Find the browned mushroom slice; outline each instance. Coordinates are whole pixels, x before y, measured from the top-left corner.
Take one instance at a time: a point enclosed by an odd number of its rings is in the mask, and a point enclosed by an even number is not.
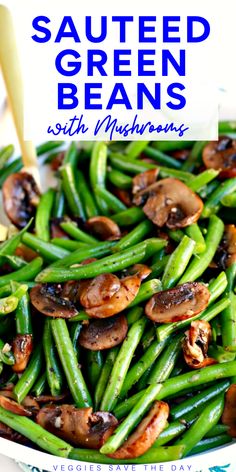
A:
[[[148,318],[155,322],[162,323],[169,323],[183,320],[191,318],[205,309],[209,301],[210,293],[208,289],[204,284],[195,282],[190,282],[178,286],[172,289],[161,291],[152,296],[146,305],[145,312]]]
[[[23,258],[26,262],[30,262],[37,257],[38,257],[38,254],[30,248],[24,245],[25,244],[21,244],[16,248],[15,255],[17,255],[19,257]]]
[[[124,443],[117,451],[112,454],[109,454],[109,457],[117,459],[132,459],[140,456],[144,454],[153,444],[157,438],[166,426],[169,413],[169,408],[167,403],[159,401],[156,401],[146,417],[142,421],[134,432]]]
[[[14,339],[12,344],[13,352],[15,359],[15,363],[12,368],[14,372],[19,373],[23,372],[25,369],[28,363],[31,354],[33,349],[33,344],[32,335],[29,334],[23,335],[18,334]]]
[[[236,176],[236,140],[231,138],[227,136],[221,136],[218,141],[211,141],[204,147],[202,156],[204,164],[208,168],[212,168],[217,170],[221,170],[220,176],[224,178],[230,178]]]
[[[65,154],[65,151],[61,151],[57,153],[56,153],[50,163],[50,166],[53,171],[57,171],[59,169],[63,162]]]
[[[124,276],[131,275],[137,275],[140,279],[142,281],[149,276],[152,271],[147,265],[143,264],[134,264],[134,265],[127,269],[122,272],[126,275]]]
[[[227,252],[227,256],[226,265],[228,267],[232,265],[232,264],[236,262],[236,226],[232,224],[225,226],[225,231],[223,241],[223,243]]]
[[[84,286],[80,293],[80,302],[83,307],[88,308],[99,306],[105,303],[111,299],[113,295],[117,293],[121,286],[121,282],[117,276],[109,273],[105,273],[97,276],[93,279],[87,282],[87,284],[85,280]]]
[[[28,441],[28,439],[23,436],[15,431],[11,428],[4,424],[5,423],[0,422],[0,437],[14,442],[22,444],[26,444]]]
[[[25,407],[32,415],[36,415],[38,412],[40,408],[39,404],[35,398],[33,396],[27,395],[22,402],[23,407]]]
[[[76,446],[80,446],[93,449],[99,449],[113,432],[118,423],[115,417],[111,414],[107,412],[101,412],[93,413],[91,408],[84,408],[78,409],[71,405],[63,405],[59,406],[53,405],[42,407],[37,416],[37,423],[47,430]]]
[[[35,181],[31,175],[25,172],[21,172],[12,174],[6,179],[3,185],[2,191],[4,208],[7,215],[11,222],[20,229],[25,227],[28,222],[30,218],[34,216],[39,200],[40,193]]]
[[[125,338],[128,330],[128,326],[127,321],[124,315],[121,315],[117,317],[112,317],[108,319],[101,319],[90,321],[88,325],[83,325],[79,338],[79,344],[87,349],[94,350],[94,351],[108,349],[113,347],[121,343]]]
[[[30,290],[30,299],[32,304],[39,312],[45,314],[43,315],[59,318],[70,318],[74,316],[78,313],[77,309],[71,301],[62,297],[61,292],[62,288],[60,284],[46,284],[42,285],[37,285]]]
[[[118,197],[118,199],[128,207],[131,207],[132,205],[132,199],[131,194],[128,190],[117,188],[119,187],[113,187],[112,189],[112,193]]]
[[[170,155],[173,157],[178,160],[185,161],[188,157],[190,153],[190,150],[188,149],[180,149],[178,150],[172,151],[171,150]]]
[[[192,322],[190,328],[185,334],[185,338],[183,342],[183,352],[185,361],[189,367],[196,369],[202,368],[216,363],[216,359],[208,358],[207,355],[208,348],[211,337],[211,326],[207,321],[203,320],[197,320]]]
[[[0,406],[6,410],[7,410],[16,414],[20,416],[28,416],[28,417],[32,415],[32,413],[27,409],[23,406],[13,400],[2,395],[0,395]]]
[[[182,182],[180,180],[172,178],[169,178],[158,181],[147,189],[146,190],[149,196],[143,208],[143,210],[147,217],[155,224],[160,227],[165,225],[171,229],[186,227],[198,220],[201,214],[203,207],[203,203],[199,196],[197,195]]]
[[[34,397],[38,404],[39,403],[44,403],[42,404],[49,403],[58,403],[62,402],[69,396],[69,392],[68,392],[57,395],[56,396],[50,395],[40,395],[36,397]]]
[[[228,426],[229,427],[228,434],[233,437],[236,437],[236,384],[232,384],[229,388],[226,394],[225,398],[225,402],[224,409],[222,417],[222,423]]]
[[[89,231],[100,239],[103,240],[116,240],[120,239],[121,235],[121,232],[119,226],[113,221],[109,218],[104,216],[94,216],[96,217],[89,218],[86,223],[86,226]]]
[[[133,183],[132,192],[134,196],[134,200],[133,200],[136,205],[138,205],[142,204],[143,199],[142,198],[143,193],[142,192],[146,190],[149,186],[156,182],[159,170],[158,168],[154,169],[151,169],[137,175],[133,178]]]
[[[121,285],[119,290],[111,297],[109,301],[99,306],[95,306],[90,308],[86,308],[85,310],[88,315],[93,318],[107,318],[119,313],[125,309],[133,301],[136,296],[138,292],[140,287],[141,281],[139,277],[135,275],[136,276],[130,276],[120,280]]]

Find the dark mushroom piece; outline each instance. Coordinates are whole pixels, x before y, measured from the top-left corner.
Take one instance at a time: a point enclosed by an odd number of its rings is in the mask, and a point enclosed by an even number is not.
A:
[[[208,303],[210,297],[210,293],[208,289],[204,284],[195,282],[188,282],[171,289],[159,292],[152,296],[146,305],[145,312],[148,318],[155,322],[162,323],[168,323],[175,322],[191,318],[205,309]]]
[[[58,318],[70,318],[79,313],[75,306],[71,301],[67,299],[62,297],[62,286],[59,284],[40,284],[33,287],[30,291],[30,299],[33,306],[41,313],[47,316]]]
[[[23,335],[18,334],[14,339],[12,344],[12,348],[15,359],[15,363],[12,368],[14,372],[19,373],[23,372],[27,366],[29,359],[33,349],[33,342],[32,335],[29,334]]]
[[[79,338],[79,344],[83,347],[87,349],[95,351],[100,350],[108,349],[120,344],[125,338],[128,330],[128,326],[127,321],[124,315],[120,315],[120,316],[108,318],[109,319],[101,319],[90,321],[88,325],[83,325]]]
[[[98,276],[84,283],[80,295],[80,302],[83,307],[88,308],[99,306],[105,303],[111,299],[119,290],[121,286],[121,282],[117,276],[110,273],[105,273]]]
[[[211,337],[211,326],[207,321],[203,320],[196,320],[191,323],[189,330],[185,332],[185,338],[182,345],[183,349],[184,358],[189,367],[196,369],[202,368],[216,363],[215,359],[207,357],[207,353],[209,344]]]
[[[63,162],[65,155],[65,151],[61,151],[57,153],[56,153],[50,163],[50,166],[53,171],[57,171],[61,166]]]
[[[26,408],[31,414],[35,416],[38,412],[40,409],[39,403],[37,401],[33,396],[29,395],[27,395],[22,402],[22,406]]]
[[[40,193],[36,183],[33,177],[29,174],[25,172],[21,172],[19,173],[15,173],[9,176],[5,181],[2,188],[3,199],[3,203],[5,211],[7,215],[10,220],[16,227],[20,229],[24,228],[29,221],[35,214],[36,208],[39,202],[40,197]]]
[[[128,207],[131,207],[132,205],[132,197],[130,191],[123,189],[121,189],[117,187],[113,187],[112,189],[112,193],[118,197],[118,199]]]
[[[135,264],[129,268],[124,270],[122,273],[122,275],[124,274],[125,276],[130,275],[135,275],[139,277],[141,281],[142,281],[148,277],[151,273],[152,271],[147,265],[143,264]]]
[[[111,414],[107,412],[99,412],[93,413],[91,408],[84,408],[78,409],[71,405],[49,405],[42,408],[39,412],[36,419],[37,423],[47,430],[76,446],[80,446],[92,449],[99,449],[106,441],[113,432],[118,423],[115,417]]]
[[[104,216],[94,216],[96,217],[89,218],[86,223],[86,227],[91,233],[99,238],[99,239],[104,240],[117,240],[121,238],[121,232],[119,226],[113,221],[109,218]]]
[[[233,437],[236,437],[236,384],[232,384],[229,388],[226,394],[225,398],[225,402],[224,409],[222,417],[222,423],[229,427],[228,434]]]
[[[141,205],[145,200],[146,191],[150,186],[156,182],[159,171],[158,167],[155,169],[151,169],[137,175],[133,178],[133,183],[132,192],[134,196],[133,201],[134,205]]]
[[[146,417],[142,421],[133,433],[116,452],[108,455],[110,457],[116,459],[132,459],[140,456],[144,454],[153,444],[165,427],[166,426],[169,413],[169,407],[167,403],[159,401],[156,401]]]
[[[16,248],[15,255],[19,257],[20,257],[26,261],[26,262],[30,262],[37,257],[38,257],[38,255],[35,251],[28,247],[23,244],[21,244]]]
[[[171,229],[182,228],[190,225],[196,222],[200,217],[203,207],[203,203],[199,196],[186,186],[184,183],[177,179],[172,178],[169,178],[158,181],[145,190],[148,198],[143,208],[143,210],[147,217],[155,224],[160,227],[166,226]]]
[[[28,439],[23,436],[15,431],[11,428],[4,424],[5,423],[0,422],[0,437],[14,442],[22,444],[26,444],[28,443]]]
[[[62,402],[69,396],[70,396],[69,392],[66,392],[59,395],[54,396],[52,395],[43,394],[33,398],[37,401],[38,404],[43,403],[43,404],[48,403],[58,403]]]
[[[25,416],[29,417],[32,416],[32,413],[22,405],[9,398],[2,395],[0,395],[0,406],[6,410],[10,411],[11,412],[20,416]]]
[[[226,266],[228,267],[232,265],[232,264],[236,262],[236,226],[232,224],[228,225],[225,225],[225,230],[223,238],[223,244],[227,252]]]
[[[139,290],[141,282],[140,278],[137,275],[126,277],[120,280],[120,287],[118,291],[106,302],[98,306],[93,306],[84,308],[86,312],[91,318],[107,318],[119,313],[129,306],[136,296]]]
[[[208,168],[212,168],[216,170],[220,170],[220,177],[227,178],[236,177],[236,140],[231,138],[227,136],[221,136],[218,141],[211,141],[204,147],[202,156],[204,164]]]

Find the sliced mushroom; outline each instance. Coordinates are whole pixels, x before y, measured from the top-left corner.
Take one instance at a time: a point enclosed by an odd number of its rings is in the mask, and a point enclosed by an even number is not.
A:
[[[182,182],[180,180],[172,178],[168,178],[159,181],[149,187],[146,190],[148,198],[143,208],[143,210],[147,217],[155,224],[160,227],[165,225],[171,229],[186,227],[198,220],[201,214],[203,207],[203,203],[199,196],[197,195]]]
[[[223,179],[224,178],[236,177],[236,140],[231,138],[227,136],[221,136],[218,141],[211,141],[204,147],[202,156],[204,164],[208,168],[212,168],[217,170],[221,170],[220,175]]]
[[[90,308],[98,306],[103,304],[110,300],[119,290],[121,286],[121,282],[117,276],[110,273],[105,273],[98,276],[90,280],[86,284],[86,280],[83,288],[82,289],[80,295],[80,302],[82,306],[86,308]]]
[[[23,407],[25,407],[32,415],[36,415],[38,412],[40,408],[39,404],[35,398],[29,395],[27,395],[22,402]]]
[[[188,149],[180,149],[178,150],[172,151],[171,150],[170,155],[173,157],[178,160],[185,161],[188,157],[190,153],[190,150]]]
[[[12,367],[14,372],[19,373],[23,372],[27,366],[29,359],[33,349],[33,342],[32,335],[28,334],[24,335],[20,335],[18,334],[14,339],[12,345],[13,352],[15,359],[15,363]]]
[[[15,255],[22,258],[27,262],[30,262],[37,257],[38,257],[38,255],[35,251],[28,247],[23,244],[21,244],[16,248]]]
[[[76,446],[80,446],[93,449],[99,449],[113,432],[118,423],[115,417],[111,414],[107,412],[101,412],[93,413],[91,408],[84,408],[78,409],[71,405],[64,405],[58,406],[54,405],[50,405],[42,408],[39,412],[36,419],[38,424],[47,430]]]
[[[182,345],[183,349],[184,358],[189,367],[196,369],[202,368],[216,363],[216,359],[208,358],[207,355],[208,348],[211,337],[211,326],[207,321],[203,320],[197,320],[192,322],[189,329],[185,334],[185,338]]]
[[[108,349],[113,347],[121,343],[125,338],[128,330],[128,326],[127,321],[124,315],[121,315],[116,317],[112,317],[108,319],[101,319],[90,321],[88,325],[83,325],[79,338],[79,344],[87,349],[94,350],[94,351]]]
[[[5,211],[8,217],[13,224],[20,229],[25,227],[28,222],[35,214],[36,208],[39,202],[40,193],[35,181],[31,175],[25,172],[21,172],[12,174],[6,179],[3,185],[2,191],[3,197],[3,202]]]
[[[208,303],[210,297],[210,293],[208,289],[204,284],[195,282],[188,282],[171,289],[159,292],[153,295],[146,305],[145,312],[148,318],[155,322],[162,323],[169,323],[183,320],[191,318],[205,309]]]
[[[133,178],[133,183],[132,192],[134,196],[133,201],[134,205],[141,205],[145,200],[145,196],[147,197],[148,193],[147,188],[148,190],[150,186],[156,182],[159,170],[158,168],[154,169],[151,169],[137,175]]]
[[[121,285],[119,290],[112,296],[108,302],[102,304],[102,305],[89,308],[84,309],[88,315],[93,318],[107,318],[119,313],[125,309],[133,301],[137,294],[139,290],[141,282],[140,278],[136,276],[130,276],[120,280]]]
[[[43,315],[59,318],[70,318],[76,315],[79,312],[71,301],[61,296],[62,288],[60,284],[40,284],[33,287],[30,291],[30,299],[32,304],[39,312],[45,314]]]
[[[68,392],[57,395],[56,396],[50,395],[40,395],[36,397],[35,396],[35,400],[38,402],[36,403],[44,403],[42,404],[49,403],[59,403],[63,401],[69,396],[69,392]]]
[[[159,401],[155,401],[155,402],[148,414],[141,422],[137,428],[118,450],[112,454],[109,454],[109,457],[116,459],[132,459],[140,456],[144,454],[153,444],[165,427],[166,426],[169,413],[169,407],[167,403]]]
[[[14,442],[22,444],[26,444],[28,441],[28,439],[23,436],[15,431],[11,428],[4,424],[5,423],[0,422],[0,437]]]
[[[131,194],[128,190],[124,189],[121,189],[117,187],[113,187],[112,189],[112,193],[117,196],[119,200],[123,203],[124,203],[124,205],[128,207],[128,208],[132,206],[132,199]]]
[[[225,226],[225,230],[223,240],[223,244],[227,252],[226,266],[228,267],[232,265],[232,264],[236,262],[236,226],[232,224]]]
[[[2,395],[0,395],[0,406],[6,410],[7,410],[20,416],[26,416],[28,417],[32,415],[32,414],[30,411],[20,404],[9,398]]]
[[[61,151],[57,153],[56,153],[50,163],[50,166],[53,171],[57,171],[61,166],[63,162],[65,154],[65,151]]]
[[[222,423],[228,426],[229,427],[228,434],[233,437],[236,437],[236,384],[232,384],[229,388],[226,394],[225,398],[225,402],[224,409],[222,417]]]
[[[100,239],[103,240],[116,240],[120,239],[121,235],[121,232],[119,227],[114,221],[107,217],[103,216],[94,216],[96,217],[89,218],[86,223],[86,226],[89,231]]]
[[[143,264],[135,264],[129,268],[124,270],[122,274],[122,275],[124,274],[125,276],[130,275],[135,275],[139,277],[141,281],[142,281],[149,276],[152,271],[147,265]]]

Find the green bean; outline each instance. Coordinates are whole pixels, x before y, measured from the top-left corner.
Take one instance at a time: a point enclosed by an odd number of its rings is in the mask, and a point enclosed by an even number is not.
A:
[[[167,232],[169,237],[173,240],[178,243],[180,243],[184,237],[184,231],[180,230],[181,229],[177,229],[175,230],[168,230]]]
[[[11,366],[15,364],[15,359],[13,354],[11,350],[11,346],[6,343],[0,339],[0,363],[3,363]]]
[[[152,271],[147,280],[160,276],[163,272],[168,263],[170,256],[171,255],[166,255],[159,261],[155,263],[150,267]]]
[[[132,141],[126,146],[125,151],[124,151],[127,156],[127,158],[135,159],[136,158],[145,150],[149,143],[149,141]]]
[[[52,211],[52,216],[55,218],[60,218],[64,216],[65,208],[65,197],[62,188],[61,181],[59,187],[57,190],[54,200],[54,205]]]
[[[80,195],[77,191],[76,184],[75,176],[72,165],[68,163],[60,167],[60,173],[62,180],[62,187],[70,210],[73,215],[79,217],[83,220],[85,220],[85,214]]]
[[[33,352],[29,362],[26,368],[18,381],[14,387],[13,390],[14,395],[20,404],[28,394],[38,378],[42,367],[42,344],[37,344]]]
[[[85,311],[81,310],[80,311],[78,314],[79,315],[72,316],[74,317],[69,318],[68,322],[70,323],[74,323],[80,321],[89,320],[90,318]]]
[[[213,193],[218,186],[219,185],[219,181],[215,179],[208,184],[201,188],[202,189],[198,191],[200,197],[204,199],[205,199],[212,193]]]
[[[188,372],[175,377],[170,378],[165,381],[159,393],[156,397],[156,400],[162,400],[168,397],[173,396],[184,391],[186,389],[192,389],[201,385],[209,383],[213,381],[215,382],[220,379],[236,376],[236,361],[232,361],[224,363],[208,366],[203,369],[200,369],[193,372]],[[115,416],[119,419],[127,415],[133,407],[142,397],[145,391],[139,392],[116,406],[114,410]]]
[[[196,421],[183,435],[175,444],[178,445],[183,445],[184,447],[183,457],[187,455],[193,448],[205,435],[219,420],[223,412],[224,404],[224,397],[221,395],[209,404],[202,412],[199,417]]]
[[[170,323],[165,325],[160,325],[157,329],[157,338],[161,341],[165,339],[168,336],[181,329],[183,329],[187,326],[193,321],[197,319],[208,321],[208,322],[224,310],[231,302],[225,297],[216,303],[212,305],[205,310],[201,313],[190,318],[182,321]]]
[[[140,207],[132,207],[120,212],[116,214],[111,216],[111,219],[116,222],[119,226],[130,226],[138,223],[144,220],[145,219],[145,215]]]
[[[147,331],[144,334],[142,338],[142,347],[144,351],[149,347],[156,338],[156,331],[154,325],[151,325],[151,327],[148,327]]]
[[[40,156],[60,147],[63,145],[64,141],[48,141],[46,142],[41,144],[36,147],[37,156]]]
[[[193,253],[196,255],[197,254],[199,254],[205,251],[206,247],[206,244],[200,228],[198,224],[196,223],[193,224],[185,228],[185,232],[191,239],[195,241],[195,248]]]
[[[11,143],[10,145],[3,147],[0,151],[0,170],[2,170],[7,162],[12,156],[14,152],[14,147]]]
[[[226,274],[228,283],[226,289],[225,296],[229,298],[230,302],[229,306],[225,308],[221,315],[221,325],[222,343],[223,347],[227,350],[231,350],[236,351],[236,296],[233,292],[236,276],[236,263],[234,263],[226,270]]]
[[[168,289],[173,287],[179,280],[181,276],[184,272],[193,254],[195,246],[195,242],[186,235],[184,237],[172,254],[171,254],[169,258],[162,277],[162,281],[163,289]]]
[[[18,282],[31,280],[35,278],[36,276],[40,271],[42,267],[43,262],[42,258],[38,257],[33,260],[26,266],[16,271],[6,275],[0,276],[0,287],[4,286],[5,285],[9,282],[14,281]]]
[[[90,218],[95,216],[98,215],[98,210],[96,205],[95,200],[88,185],[83,173],[79,170],[77,170],[76,173],[76,177],[78,184],[77,188],[79,193],[80,193],[83,205],[87,218]]]
[[[227,133],[234,132],[236,129],[236,122],[234,121],[220,121],[218,125],[218,128],[219,134],[223,133]]]
[[[183,446],[171,446],[167,447],[150,448],[145,454],[137,458],[129,459],[131,460],[112,459],[101,453],[99,451],[86,449],[73,449],[69,455],[69,459],[74,459],[78,461],[83,461],[102,464],[130,464],[132,468],[132,464],[144,464],[164,462],[177,460],[182,456]]]
[[[225,272],[221,272],[215,279],[211,280],[208,286],[208,288],[210,292],[210,298],[208,304],[209,305],[213,303],[225,290],[227,286],[227,278]]]
[[[204,439],[198,442],[196,446],[193,447],[193,448],[188,455],[188,457],[193,455],[202,453],[203,452],[211,450],[209,449],[214,449],[220,446],[222,446],[232,441],[232,439],[229,435],[225,434],[223,434],[210,438]]]
[[[23,166],[22,161],[19,157],[18,159],[16,159],[12,162],[11,163],[6,165],[1,171],[0,180],[0,188],[2,188],[2,186],[5,181],[9,175],[19,172],[22,168]]]
[[[176,159],[166,154],[161,151],[150,146],[147,146],[145,149],[145,155],[155,160],[160,164],[163,164],[171,168],[178,169],[180,169],[182,167],[182,163]]]
[[[50,267],[68,267],[74,265],[72,264],[77,264],[88,258],[95,257],[100,257],[105,256],[111,252],[111,248],[114,246],[115,242],[111,241],[106,241],[104,242],[100,242],[95,245],[92,245],[80,248],[76,250],[67,256],[58,261],[54,262]]]
[[[0,245],[0,265],[4,264],[4,260],[1,256],[8,256],[14,254],[14,253],[20,242],[23,235],[28,229],[32,223],[32,218],[27,225],[19,232],[18,232],[8,239],[2,243]]]
[[[118,251],[123,250],[140,242],[150,233],[153,228],[153,226],[152,222],[148,220],[144,220],[136,227],[132,230],[126,235],[122,237],[118,243],[114,246],[113,251],[113,252],[117,252]],[[163,240],[162,240],[163,248],[166,244],[167,243]]]
[[[50,389],[51,395],[55,396],[60,394],[61,392],[63,379],[61,369],[59,363],[55,346],[52,335],[51,324],[52,320],[46,319],[44,324],[43,339],[43,347],[45,358],[46,364],[46,368],[47,382]]]
[[[106,204],[109,211],[108,210],[108,214],[110,211],[115,214],[121,211],[123,211],[127,209],[126,205],[120,201],[117,197],[107,190],[105,188],[97,186],[96,188],[95,186],[95,193],[100,199],[102,201]]]
[[[96,142],[93,147],[91,156],[89,172],[90,174],[90,184],[94,194],[96,201],[98,207],[102,214],[107,215],[108,213],[108,208],[107,204],[104,199],[97,195],[96,190],[97,187],[101,188],[105,188],[106,171],[107,159],[107,146],[102,142]]]
[[[179,150],[192,148],[194,141],[169,141],[162,140],[164,141],[154,141],[152,144],[152,146],[164,152],[169,152]]]
[[[222,346],[213,344],[215,345],[210,345],[208,351],[208,356],[215,359],[216,361],[220,363],[234,360],[236,356],[236,352],[232,352],[225,350]]]
[[[160,246],[162,240],[155,238],[151,238],[139,244],[113,255],[108,256],[104,258],[86,265],[74,268],[72,267],[69,269],[65,268],[60,265],[48,267],[42,271],[36,279],[37,282],[60,282],[68,280],[79,280],[82,278],[91,278],[106,272],[111,273],[125,269],[131,265],[142,261],[150,257]]]
[[[236,206],[236,192],[232,193],[223,197],[221,200],[221,204],[228,207],[233,208],[235,208]]]
[[[22,241],[23,243],[38,253],[44,258],[48,261],[56,261],[59,259],[61,259],[70,254],[70,252],[69,251],[65,249],[52,244],[48,242],[44,241],[36,236],[27,232],[23,234]]]
[[[46,373],[43,373],[38,379],[34,386],[33,387],[32,391],[35,395],[35,397],[37,397],[43,394],[45,390],[47,383],[47,378]]]
[[[15,414],[0,407],[0,421],[7,425],[14,430],[23,435],[43,449],[54,455],[65,458],[68,457],[69,453],[72,449],[72,446],[50,433],[39,425],[33,421],[26,417]]]
[[[0,298],[6,296],[11,295],[15,288],[14,288],[12,283],[10,282],[7,283],[7,284],[1,287],[0,288]],[[26,281],[22,281],[21,284],[23,285],[27,285],[28,288],[31,288],[35,286],[37,284],[34,282]]]
[[[68,239],[58,238],[52,238],[50,242],[55,245],[63,248],[71,252],[75,251],[78,249],[88,248],[88,244],[77,241],[73,241]]]
[[[121,391],[124,381],[135,351],[140,341],[146,325],[147,321],[146,317],[142,317],[131,326],[129,330],[126,338],[122,344],[119,353],[116,358],[110,377],[108,381],[107,387],[102,400],[100,408],[101,408],[101,411],[112,411],[117,401],[117,397],[118,397]]]
[[[146,411],[158,394],[162,386],[161,383],[157,385],[152,385],[147,388],[144,394],[142,394],[140,399],[135,406],[134,406],[129,414],[121,424],[116,428],[115,432],[111,435],[103,446],[100,450],[101,453],[106,454],[110,454],[116,451],[124,441],[129,434],[136,425],[140,420]]]
[[[139,291],[134,300],[130,303],[129,308],[135,307],[136,306],[148,300],[156,293],[162,290],[162,285],[159,279],[152,279],[150,280],[145,282],[141,284]]]
[[[92,405],[92,401],[88,390],[85,383],[80,369],[78,365],[77,360],[69,334],[65,320],[60,318],[51,320],[51,326],[53,335],[61,363],[68,383],[68,385],[75,403],[79,407],[86,407]]]
[[[5,260],[14,270],[19,269],[27,265],[27,262],[23,259],[19,257],[12,255],[8,255],[10,256],[4,255],[6,256],[2,256]]]
[[[229,430],[229,427],[226,425],[219,423],[217,425],[213,426],[213,428],[203,437],[207,438],[211,438],[218,435],[225,433]]]
[[[134,323],[140,319],[143,314],[143,308],[139,307],[136,307],[129,309],[126,315],[126,319],[128,324],[128,326],[130,326]]]
[[[120,188],[121,189],[128,189],[132,187],[132,178],[119,171],[115,169],[111,169],[110,171],[109,169],[107,176],[108,176],[108,180],[116,187]]]
[[[114,346],[116,347],[111,348],[108,353],[100,374],[99,378],[97,382],[94,395],[95,407],[95,411],[98,411],[101,402],[105,392],[108,380],[119,351],[119,346]]]
[[[191,172],[194,168],[195,166],[200,164],[201,160],[202,154],[203,149],[207,143],[207,141],[196,141],[193,146],[188,157],[184,163],[182,167],[183,170]]]
[[[236,190],[236,180],[235,178],[231,178],[226,180],[218,186],[216,190],[213,192],[205,203],[203,211],[201,216],[204,218],[207,218],[214,213],[217,213],[220,207],[220,203],[223,197],[224,197],[230,194]]]
[[[184,274],[179,281],[180,284],[187,282],[192,282],[199,278],[204,272],[213,258],[216,251],[223,235],[224,229],[224,225],[221,219],[214,215],[210,217],[209,222],[207,233],[205,241],[206,245],[206,250],[199,255],[194,257]]]
[[[129,391],[138,381],[146,371],[150,367],[151,367],[163,350],[169,341],[169,339],[161,342],[155,340],[144,353],[141,357],[131,368],[128,372],[126,376],[121,390],[119,395],[119,399],[124,399]]]
[[[74,239],[87,244],[94,244],[98,242],[98,240],[94,237],[85,232],[78,228],[78,227],[74,222],[66,221],[67,222],[62,222],[60,225],[62,229]]]
[[[205,389],[196,395],[182,402],[178,405],[171,408],[171,417],[173,420],[177,420],[181,418],[185,418],[186,414],[193,412],[197,415],[202,408],[217,396],[223,393],[227,390],[231,383],[227,380],[224,381],[219,383],[207,389]]]
[[[101,373],[103,361],[102,351],[92,351],[88,350],[87,352],[86,350],[86,364],[88,368],[87,373],[89,383],[92,388],[93,392],[94,391]]]
[[[37,208],[36,213],[35,224],[36,236],[45,241],[48,242],[50,238],[50,229],[49,222],[52,210],[55,194],[54,190],[53,189],[49,189],[41,196],[39,204]]]
[[[195,192],[198,192],[202,190],[204,186],[210,182],[218,176],[219,173],[220,172],[214,169],[208,169],[204,171],[196,176],[194,176],[192,180],[188,183],[187,184],[189,188]]]
[[[79,360],[79,353],[80,355],[79,346],[79,342],[78,342],[80,334],[82,328],[82,324],[79,320],[78,322],[74,322],[71,324],[70,331],[70,335],[72,343],[77,360],[78,362]]]
[[[141,391],[147,387],[148,383],[147,381],[152,369],[152,367],[149,367],[140,378],[137,383],[136,385],[136,389],[138,392]]]
[[[71,142],[65,153],[63,161],[63,165],[69,164],[71,165],[73,169],[75,169],[77,164],[78,158],[78,152],[77,143],[75,142]]]
[[[16,318],[15,316],[16,324],[16,330],[17,334],[25,335],[26,334],[32,334],[32,324],[31,317],[30,304],[30,300],[28,292],[26,292],[19,301],[18,305],[16,309]]]
[[[147,381],[148,384],[160,383],[165,381],[170,375],[173,369],[181,351],[183,338],[182,334],[178,335],[170,341],[169,346],[166,347],[161,355],[156,361],[152,369]]]

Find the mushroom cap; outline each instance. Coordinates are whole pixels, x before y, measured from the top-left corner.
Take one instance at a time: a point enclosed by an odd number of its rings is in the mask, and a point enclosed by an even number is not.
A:
[[[19,373],[23,372],[27,366],[29,359],[33,349],[33,339],[31,334],[21,335],[19,334],[14,338],[12,346],[13,352],[15,359],[15,363],[12,368],[14,372]]]
[[[204,284],[196,282],[189,282],[170,289],[159,292],[152,296],[146,305],[145,312],[148,318],[155,322],[162,323],[169,323],[183,320],[191,318],[205,309],[208,303],[210,297],[210,293],[208,289]]]
[[[222,417],[222,423],[228,426],[229,428],[228,432],[232,437],[236,437],[236,384],[232,384],[229,388],[226,394],[225,398],[225,402],[224,409]]]
[[[118,423],[117,419],[110,413],[106,412],[93,413],[91,408],[77,408],[71,405],[49,405],[42,408],[39,412],[36,419],[37,423],[47,430],[76,446],[80,446],[93,449],[99,449],[113,432]]]
[[[123,273],[125,276],[130,275],[137,275],[140,279],[142,281],[148,277],[151,273],[152,271],[147,265],[143,264],[138,264],[138,263],[124,270]]]
[[[90,321],[88,325],[83,325],[79,338],[79,344],[87,349],[94,350],[94,351],[108,349],[113,347],[121,343],[125,338],[128,330],[128,326],[127,321],[124,315],[113,317],[106,319],[99,319]]]
[[[58,284],[38,284],[30,290],[30,299],[33,306],[41,313],[47,316],[58,318],[70,318],[76,315],[79,312],[71,301],[61,296],[62,287]]]
[[[39,202],[40,193],[35,181],[31,174],[24,172],[18,172],[10,175],[5,181],[2,188],[3,202],[4,208],[7,215],[10,220],[16,227],[20,229],[24,228],[29,221],[35,214],[36,208]]]
[[[134,194],[133,203],[136,205],[140,205],[144,202],[146,193],[146,189],[147,189],[153,184],[156,182],[159,171],[158,167],[155,169],[151,169],[144,172],[136,175],[133,179],[132,193]]]
[[[121,283],[119,279],[116,275],[109,273],[105,273],[99,275],[92,279],[87,281],[83,285],[83,287],[80,292],[80,301],[81,305],[85,308],[90,308],[102,305],[111,299],[113,295],[117,293],[121,286]]]
[[[202,156],[204,164],[208,168],[212,168],[216,170],[221,170],[220,175],[223,179],[224,178],[236,177],[236,140],[231,138],[227,136],[220,136],[219,141],[211,141],[204,147]]]
[[[103,240],[116,240],[120,239],[121,235],[121,232],[119,227],[114,221],[109,218],[105,216],[96,216],[88,219],[86,223],[86,226],[89,231],[100,239]]]
[[[17,415],[21,416],[25,416],[29,417],[32,416],[32,413],[22,405],[18,403],[12,399],[4,396],[5,395],[0,395],[0,406],[6,410],[11,412]]]
[[[208,348],[211,337],[211,326],[207,321],[203,320],[196,320],[191,323],[189,330],[185,334],[185,338],[182,345],[183,349],[184,358],[189,367],[196,369],[202,368],[216,363],[216,359],[208,358],[207,355]]]
[[[227,267],[231,266],[232,264],[236,262],[236,226],[232,224],[228,224],[230,225],[225,225],[225,230],[223,240],[227,253],[227,259],[226,263]]]
[[[154,404],[150,410],[147,415],[141,422],[131,436],[126,440],[122,446],[113,453],[108,456],[116,459],[132,459],[140,456],[144,454],[153,444],[157,438],[166,426],[169,413],[169,407],[167,403],[159,401],[155,401]]]
[[[203,207],[203,203],[199,196],[195,193],[182,182],[180,180],[173,178],[166,178],[155,183],[145,190],[147,191],[149,196],[143,208],[143,210],[147,217],[155,224],[160,227],[166,225],[168,228],[173,229],[185,227],[190,225],[198,220],[201,214]]]

